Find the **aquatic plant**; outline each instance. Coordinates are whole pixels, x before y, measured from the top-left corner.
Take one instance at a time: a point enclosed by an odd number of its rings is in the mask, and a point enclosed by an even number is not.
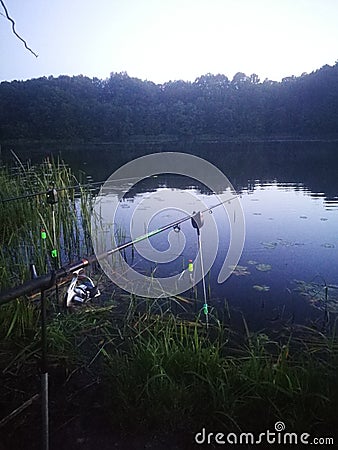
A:
[[[294,280],[297,286],[294,291],[301,295],[307,299],[311,305],[320,310],[325,311],[332,313],[338,313],[338,286],[334,285],[319,284],[314,282],[309,282],[302,280]]]
[[[262,292],[266,292],[270,290],[270,287],[265,285],[253,285],[253,289],[255,289],[257,291]]]
[[[269,249],[275,249],[277,246],[277,242],[261,242],[261,244],[264,248]]]
[[[266,264],[260,263],[262,264],[258,264],[255,266],[258,271],[265,272],[269,271],[273,268],[272,267],[270,264]]]
[[[238,265],[234,266],[232,265],[228,267],[233,271],[232,273],[237,276],[241,276],[250,275],[250,272],[247,270],[248,268],[244,266]]]
[[[258,262],[254,260],[250,260],[246,262],[250,265],[254,265],[258,264]]]

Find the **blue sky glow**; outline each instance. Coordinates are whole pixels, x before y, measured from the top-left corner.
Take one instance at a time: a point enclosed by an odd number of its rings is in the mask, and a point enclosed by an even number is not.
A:
[[[107,78],[111,72],[127,71],[129,75],[158,83],[180,79],[192,81],[202,74],[211,73],[222,73],[231,78],[238,70],[247,74],[257,73],[261,79],[267,78],[279,81],[284,77],[313,71],[326,64],[334,64],[338,58],[338,1],[332,0],[101,0],[94,2],[83,0],[5,0],[8,10],[15,20],[19,34],[25,38],[31,48],[40,55],[37,59],[23,48],[23,44],[11,33],[11,26],[4,16],[0,15],[0,80],[26,79],[59,74],[75,75],[82,74],[90,77]]]

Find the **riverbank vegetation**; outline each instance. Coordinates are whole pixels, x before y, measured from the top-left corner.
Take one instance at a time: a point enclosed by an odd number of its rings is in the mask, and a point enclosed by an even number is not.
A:
[[[41,165],[22,164],[18,159],[16,166],[12,168],[4,167],[0,168],[0,249],[0,258],[2,270],[0,277],[0,284],[2,288],[20,283],[29,276],[29,264],[35,264],[38,273],[43,273],[52,267],[73,259],[90,250],[89,234],[90,214],[90,193],[88,189],[82,188],[68,166],[62,162],[47,158]],[[56,187],[57,197],[54,206],[49,202],[47,192]],[[53,258],[52,249],[56,251]]]
[[[143,447],[158,449],[192,448],[195,434],[205,428],[211,432],[236,433],[273,431],[276,421],[285,422],[287,432],[307,432],[313,437],[335,437],[337,426],[336,405],[338,401],[337,374],[338,355],[337,322],[333,322],[325,334],[313,328],[301,327],[287,322],[281,328],[251,332],[243,316],[240,327],[232,322],[230,314],[222,315],[211,309],[209,329],[191,299],[164,299],[160,305],[158,300],[140,299],[119,291],[101,275],[102,298],[68,313],[60,308],[55,288],[48,291],[47,349],[50,386],[50,414],[51,448],[67,448],[136,449]],[[35,263],[39,274],[52,269],[54,262],[51,253],[54,249],[53,214],[54,207],[59,264],[87,254],[91,251],[88,235],[91,195],[84,189],[80,200],[69,186],[78,184],[68,167],[61,162],[47,160],[37,166],[18,164],[15,170],[4,168],[0,171],[1,202],[1,288],[18,284],[29,277],[29,263]],[[0,307],[0,448],[31,450],[40,446],[41,426],[39,373],[41,357],[39,296],[16,300]],[[59,203],[53,207],[47,202],[46,193],[53,185],[58,188]],[[41,192],[38,196],[28,196],[34,192]],[[62,297],[62,285],[58,292]],[[47,239],[42,238],[43,229]]]
[[[51,434],[52,448],[92,448],[99,443],[102,449],[115,447],[124,449],[131,448],[192,448],[195,434],[205,428],[211,432],[235,433],[252,432],[257,436],[267,430],[274,432],[274,424],[279,421],[284,422],[287,432],[309,433],[311,437],[337,437],[336,405],[338,400],[337,378],[338,342],[334,332],[327,336],[310,328],[286,326],[277,333],[251,333],[243,319],[243,330],[234,330],[226,324],[222,324],[214,317],[208,331],[198,318],[186,319],[168,312],[156,315],[149,302],[147,310],[134,309],[136,299],[112,298],[103,306],[87,307],[72,314],[56,314],[50,304],[48,326],[48,354],[49,362]],[[39,400],[38,371],[40,355],[39,331],[34,327],[27,330],[20,340],[11,335],[0,342],[0,367],[2,375],[0,394],[2,417],[9,421],[0,422],[0,433],[6,449],[17,448],[28,449],[39,448],[41,428]],[[35,399],[21,413],[9,418],[10,413],[29,399]]]
[[[112,73],[109,79],[101,80],[97,78],[90,79],[84,76],[74,76],[46,77],[24,81],[2,82],[0,86],[0,140],[23,139],[71,139],[113,141],[140,136],[168,136],[222,136],[226,138],[280,136],[303,138],[315,138],[338,137],[336,116],[338,111],[338,62],[333,66],[327,65],[312,73],[286,77],[280,82],[269,80],[260,80],[256,74],[247,75],[238,71],[231,80],[225,75],[205,74],[193,82],[171,81],[160,85],[130,77],[125,73]]]

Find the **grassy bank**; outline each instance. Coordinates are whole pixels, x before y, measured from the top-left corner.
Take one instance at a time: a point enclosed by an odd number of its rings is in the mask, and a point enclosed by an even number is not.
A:
[[[199,320],[182,319],[170,313],[155,315],[148,312],[131,314],[120,301],[113,299],[104,306],[88,308],[69,315],[51,314],[48,324],[51,415],[51,437],[54,448],[63,443],[63,448],[76,448],[78,440],[86,444],[82,448],[94,448],[104,434],[103,448],[142,448],[131,446],[132,440],[148,442],[150,448],[191,448],[195,434],[204,427],[210,431],[228,433],[252,432],[258,434],[274,427],[276,421],[284,421],[288,432],[306,432],[313,436],[335,436],[337,428],[336,406],[338,399],[337,377],[338,339],[334,334],[327,336],[307,328],[285,328],[272,338],[266,333],[250,333],[243,321],[243,335],[214,320],[208,332]],[[0,397],[4,416],[38,392],[39,333],[33,328],[24,340],[9,339],[1,341],[0,364],[3,379]],[[0,428],[6,448],[33,448],[39,439],[40,423],[38,402]],[[169,439],[178,446],[167,447]],[[28,440],[24,446],[17,447],[24,439]]]
[[[272,339],[264,333],[252,334],[247,329],[245,339],[239,344],[235,344],[236,340],[233,331],[220,324],[215,324],[207,335],[202,323],[182,321],[170,315],[167,317],[140,317],[133,326],[126,348],[109,348],[104,353],[105,381],[108,393],[107,400],[113,423],[121,425],[147,427],[189,434],[204,427],[229,431],[264,431],[282,419],[290,430],[314,432],[319,430],[334,431],[334,413],[338,392],[336,385],[336,375],[338,343],[335,337],[328,338],[310,330],[281,330],[281,335]]]
[[[51,448],[83,449],[140,448],[168,449],[193,447],[194,434],[205,428],[211,432],[233,433],[273,431],[276,421],[285,422],[287,432],[308,432],[314,437],[334,437],[338,426],[336,407],[338,400],[338,353],[337,322],[326,335],[310,328],[287,324],[277,332],[262,331],[253,334],[243,318],[241,328],[234,329],[230,322],[222,322],[211,313],[209,329],[201,318],[178,306],[178,299],[165,299],[161,309],[157,300],[139,299],[107,288],[103,279],[100,288],[106,301],[65,313],[57,307],[54,290],[48,293],[48,358],[50,385],[50,410]],[[75,191],[67,188],[77,183],[68,168],[61,163],[46,161],[40,166],[24,166],[18,163],[16,170],[0,169],[0,185],[3,199],[21,197],[1,204],[1,287],[15,285],[29,277],[29,264],[34,262],[40,274],[54,266],[90,252],[89,229],[90,195],[84,191],[81,201],[75,198]],[[40,448],[41,425],[39,372],[41,356],[39,323],[40,319],[39,300],[19,299],[0,308],[0,450]],[[30,192],[44,192],[54,184],[59,190],[59,202],[54,207],[56,243],[53,228],[53,210],[45,195],[26,197]],[[50,253],[57,246],[57,257],[54,261]],[[46,239],[42,239],[41,228],[46,232]]]

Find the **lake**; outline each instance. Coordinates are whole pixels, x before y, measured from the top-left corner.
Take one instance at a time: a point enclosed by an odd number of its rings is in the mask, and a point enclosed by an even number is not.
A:
[[[176,142],[137,144],[116,144],[58,145],[13,146],[16,153],[23,161],[29,157],[34,161],[51,153],[58,154],[76,171],[84,171],[83,179],[99,181],[105,181],[114,171],[127,162],[145,154],[169,151],[185,152],[205,159],[220,169],[228,178],[239,195],[244,214],[246,233],[244,248],[237,267],[229,278],[219,285],[217,278],[228,248],[229,224],[217,207],[212,212],[219,227],[219,246],[217,256],[209,273],[206,277],[209,297],[208,303],[222,314],[240,316],[244,314],[250,328],[258,329],[288,321],[309,324],[322,328],[338,311],[338,142],[233,142],[221,143],[213,142],[197,143],[192,140]],[[160,213],[153,217],[150,230],[178,219],[183,213],[172,208],[166,209],[161,202],[169,192],[178,195],[183,192],[188,192],[212,207],[217,198],[202,185],[190,179],[169,174],[150,178],[134,186],[120,203],[117,217],[128,238],[128,227],[133,211],[151,196],[158,199]],[[187,269],[188,260],[196,257],[198,247],[196,234],[190,222],[181,225],[181,232],[177,233],[177,240],[184,234],[186,238],[186,244],[181,255],[173,255],[172,263],[155,265],[128,251],[123,255],[140,272],[150,274],[156,269],[156,276],[165,276]],[[167,233],[162,233],[151,239],[153,245],[159,252],[168,249]],[[212,243],[215,236],[203,236],[206,250]],[[9,159],[8,147],[3,147],[2,157]],[[202,284],[198,284],[198,297],[202,299]],[[187,297],[192,297],[192,292],[186,292]]]

